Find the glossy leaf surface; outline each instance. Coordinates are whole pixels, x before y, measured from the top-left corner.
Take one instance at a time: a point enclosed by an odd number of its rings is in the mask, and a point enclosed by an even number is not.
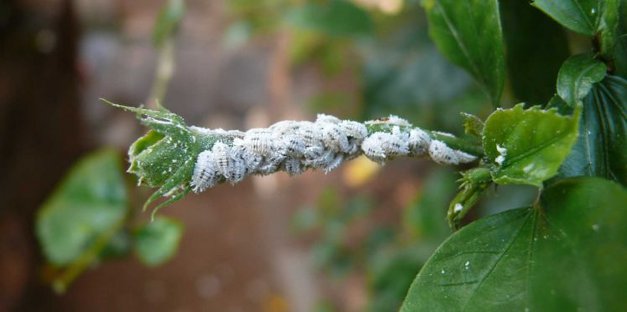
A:
[[[501,184],[525,184],[540,186],[543,181],[548,179],[556,174],[560,166],[569,153],[577,137],[577,116],[563,116],[552,110],[547,111],[534,107],[524,110],[522,103],[511,109],[494,111],[487,119],[483,134],[483,145],[486,155],[492,164],[491,172],[494,182]]]
[[[557,87],[557,94],[572,108],[589,93],[593,84],[602,80],[606,74],[606,65],[595,59],[589,54],[583,54],[571,57],[563,64],[558,74]]]
[[[583,310],[589,311],[622,309],[624,293],[627,289],[627,266],[621,265],[627,261],[627,211],[623,205],[627,200],[627,191],[617,184],[598,178],[576,178],[564,180],[546,189],[536,207],[511,210],[476,221],[451,236],[434,254],[417,276],[410,289],[401,311],[531,311]]]
[[[497,0],[470,0],[466,1],[448,0],[428,0],[423,3],[427,12],[430,35],[442,53],[448,57],[451,61],[469,71],[489,95],[494,105],[498,105],[503,86],[505,68],[503,38],[501,28],[498,4]]]
[[[598,26],[603,7],[603,0],[535,0],[532,4],[564,26],[574,31],[582,34],[591,36],[595,34]]]
[[[617,181],[627,186],[627,80],[617,76],[608,75],[602,82],[595,84],[590,93],[583,101],[583,111],[579,131],[579,138],[572,151],[560,170],[560,176],[598,176]]]

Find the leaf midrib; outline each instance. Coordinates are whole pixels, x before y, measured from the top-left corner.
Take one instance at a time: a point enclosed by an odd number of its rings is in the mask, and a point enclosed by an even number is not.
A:
[[[572,95],[575,98],[571,99],[574,103],[568,103],[574,106],[578,104],[576,103],[579,101],[583,98],[588,94],[589,94],[591,90],[587,90],[589,92],[580,99],[577,92],[581,87],[581,83],[588,72],[592,71],[592,69],[600,64],[601,63],[591,63],[583,69],[583,70],[575,79],[575,83],[572,84],[573,88],[571,91]],[[592,90],[592,85],[591,88]]]
[[[472,68],[472,72],[475,73],[476,77],[481,80],[485,83],[484,79],[482,79],[481,74],[476,64],[472,61],[473,59],[470,54],[461,37],[448,16],[446,12],[438,2],[436,2],[436,6],[440,13],[441,13],[444,20],[451,34],[455,39],[455,41],[459,47],[463,54],[466,59],[466,61],[470,66]],[[469,3],[465,2],[463,3],[467,5]]]
[[[561,134],[553,137],[550,140],[544,141],[540,144],[528,149],[524,152],[509,159],[512,160],[504,163],[506,164],[502,166],[500,172],[511,167],[516,164],[523,159],[540,151],[545,149],[555,142],[560,140],[569,135],[569,131],[565,131]]]
[[[533,215],[532,213],[528,213],[525,217],[526,219],[519,227],[507,243],[506,246],[500,254],[494,263],[490,268],[481,278],[475,285],[472,290],[471,294],[463,305],[461,310],[464,311],[466,310],[467,306],[472,300],[483,283],[487,278],[494,270],[498,265],[505,255],[509,250],[518,236],[529,220],[529,217]]]
[[[584,20],[588,26],[591,31],[594,32],[596,28],[594,24],[589,20],[588,16],[583,8],[578,1],[574,0],[573,2],[574,2],[577,8],[580,12],[583,17]],[[597,14],[600,14],[600,12],[597,12]]]

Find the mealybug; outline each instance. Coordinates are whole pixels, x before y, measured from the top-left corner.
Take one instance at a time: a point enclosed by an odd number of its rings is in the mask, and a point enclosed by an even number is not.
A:
[[[443,164],[457,165],[461,163],[465,163],[473,161],[477,158],[476,157],[461,151],[455,150],[449,147],[441,141],[437,140],[433,140],[429,147],[429,154],[432,159],[433,160],[438,163]]]
[[[219,182],[220,178],[220,174],[215,166],[215,161],[214,156],[212,151],[207,150],[202,152],[198,155],[192,177],[190,183],[194,192],[198,193],[203,191],[214,186]]]
[[[418,128],[415,128],[410,131],[409,136],[409,141],[408,141],[410,152],[414,155],[424,155],[428,151],[430,143],[431,143],[431,139],[428,134],[424,131]]]

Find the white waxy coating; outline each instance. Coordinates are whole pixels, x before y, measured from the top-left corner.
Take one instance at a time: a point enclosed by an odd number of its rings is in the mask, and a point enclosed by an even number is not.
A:
[[[379,162],[383,162],[388,159],[399,156],[405,156],[409,154],[408,134],[400,131],[396,126],[391,133],[385,132],[376,132],[366,138],[363,142],[361,147],[365,155],[372,160]]]
[[[501,166],[505,160],[507,153],[508,149],[499,145],[496,145],[497,152],[499,153],[499,157],[498,155],[495,159],[495,163],[496,163]]]
[[[210,150],[201,152],[198,156],[190,184],[194,192],[200,192],[223,181],[237,183],[248,175],[255,174],[265,175],[281,170],[293,175],[300,174],[308,169],[321,169],[328,172],[336,168],[344,161],[364,154],[373,161],[382,162],[401,156],[421,156],[428,153],[436,162],[446,164],[457,164],[476,160],[475,156],[450,148],[443,142],[431,139],[428,133],[419,128],[412,128],[410,123],[401,118],[394,116],[365,123],[338,119],[334,116],[319,114],[315,122],[303,121],[281,121],[267,128],[254,128],[246,132],[217,130],[205,130],[196,127],[192,129],[197,133],[223,137],[227,140],[216,142]],[[383,125],[383,130],[369,134],[366,125]]]
[[[192,190],[196,193],[201,192],[208,188],[215,186],[219,181],[219,173],[215,167],[213,152],[209,150],[200,153],[197,159],[195,167],[193,173],[191,181]]]
[[[432,159],[436,162],[441,164],[456,165],[463,163],[467,163],[476,160],[476,157],[461,151],[453,149],[448,146],[444,142],[437,140],[432,140],[429,149],[429,154]]]
[[[417,156],[421,156],[428,152],[429,147],[431,142],[431,138],[426,132],[421,129],[417,128],[412,128],[414,129],[410,130],[408,143],[411,154]]]

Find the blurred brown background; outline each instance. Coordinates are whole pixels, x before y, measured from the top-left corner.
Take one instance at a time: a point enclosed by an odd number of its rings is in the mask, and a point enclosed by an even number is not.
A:
[[[182,220],[186,228],[178,253],[169,263],[157,268],[146,268],[132,258],[105,263],[81,275],[64,296],[55,295],[42,279],[42,256],[33,233],[33,221],[37,209],[69,167],[82,154],[98,146],[116,146],[122,153],[133,140],[144,132],[131,114],[115,110],[99,101],[99,97],[131,105],[145,103],[151,87],[157,55],[150,39],[156,15],[163,1],[55,0],[4,0],[0,5],[0,279],[0,310],[66,311],[312,311],[327,297],[344,311],[359,311],[364,308],[367,295],[364,276],[353,274],[342,280],[327,279],[312,267],[307,247],[311,239],[302,239],[290,232],[290,216],[298,208],[315,202],[324,187],[333,187],[343,194],[368,193],[377,204],[386,206],[387,211],[376,217],[375,222],[397,224],[399,210],[413,199],[420,182],[414,173],[424,171],[420,162],[403,161],[387,167],[379,180],[395,183],[366,182],[358,186],[347,185],[342,169],[327,175],[313,171],[292,179],[282,175],[250,179],[236,186],[223,185],[199,195],[192,195],[162,212]],[[312,119],[313,115],[306,102],[321,89],[339,90],[349,95],[343,107],[335,110],[347,117],[359,110],[356,75],[349,66],[329,79],[315,66],[302,66],[296,71],[289,66],[288,48],[292,39],[289,33],[279,32],[254,38],[238,45],[229,44],[224,35],[232,20],[224,1],[190,0],[176,40],[176,68],[164,102],[169,108],[185,117],[188,123],[212,127],[241,128],[266,125],[285,118]],[[353,235],[363,235],[372,227],[367,221],[352,231]]]

